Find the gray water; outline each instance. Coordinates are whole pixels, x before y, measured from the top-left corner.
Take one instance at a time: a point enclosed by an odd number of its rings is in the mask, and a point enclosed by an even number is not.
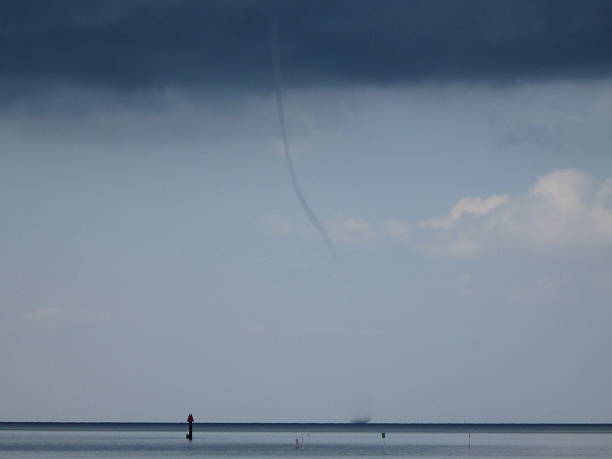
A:
[[[148,432],[20,431],[11,431],[0,431],[0,459],[11,458],[129,458],[152,457],[179,458],[190,456],[238,458],[262,458],[267,457],[284,458],[307,457],[327,458],[348,457],[362,457],[395,458],[399,457],[432,458],[501,457],[508,458],[575,457],[612,458],[612,435],[606,434],[593,435],[585,434],[508,434],[502,435],[480,434],[471,436],[471,445],[468,445],[468,436],[461,434],[392,434],[383,440],[378,434],[313,434],[223,433],[201,433],[190,443],[181,432]],[[295,448],[296,436],[303,445],[299,450]]]

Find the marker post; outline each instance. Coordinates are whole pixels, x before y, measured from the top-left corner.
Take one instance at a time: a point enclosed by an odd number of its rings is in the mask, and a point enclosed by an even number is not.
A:
[[[186,438],[190,441],[192,441],[193,437],[193,434],[192,425],[194,421],[193,415],[190,413],[187,419],[189,426],[188,435],[187,433]]]

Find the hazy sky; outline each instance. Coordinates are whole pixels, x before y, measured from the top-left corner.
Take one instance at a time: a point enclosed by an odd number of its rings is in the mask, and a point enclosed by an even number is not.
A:
[[[343,421],[367,414],[377,421],[612,422],[612,151],[612,3],[608,1],[296,1],[193,1],[161,2],[4,1],[0,7],[0,393],[0,421],[183,421],[189,411],[200,421]],[[297,174],[307,199],[332,238],[339,259],[336,264],[295,198],[283,154],[276,106],[269,34],[275,20],[278,28],[287,127]]]

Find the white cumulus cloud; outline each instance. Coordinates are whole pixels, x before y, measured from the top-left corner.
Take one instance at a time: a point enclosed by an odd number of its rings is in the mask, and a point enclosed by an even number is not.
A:
[[[430,227],[433,228],[441,228],[448,229],[457,221],[467,214],[481,216],[489,214],[492,210],[510,201],[509,195],[496,195],[485,199],[466,197],[459,200],[453,207],[447,216],[439,218],[433,218],[422,222],[418,225],[424,228]]]
[[[359,244],[357,243],[366,243],[375,240],[377,236],[377,232],[368,221],[359,216],[336,216],[324,220],[324,226],[331,240],[335,242]],[[314,230],[309,223],[296,223],[283,216],[275,215],[267,215],[262,218],[262,223],[265,228],[273,234],[280,236],[285,236],[296,235],[313,237],[315,234]]]
[[[278,215],[266,215],[261,218],[262,225],[271,233],[278,236],[287,236],[295,234],[308,235],[312,232],[309,226],[292,222],[286,217]]]
[[[338,216],[329,219],[326,221],[326,225],[329,235],[332,240],[341,242],[358,243],[373,241],[376,237],[376,232],[364,218],[352,216]]]
[[[388,219],[383,222],[383,234],[387,237],[399,240],[403,242],[409,242],[412,229],[412,225],[406,221],[396,218]]]
[[[577,169],[558,169],[538,178],[528,190],[514,197],[502,193],[485,198],[465,197],[457,201],[446,215],[413,222],[408,219],[392,218],[377,222],[370,222],[359,216],[337,216],[325,220],[325,226],[332,240],[339,243],[360,244],[384,241],[394,241],[436,256],[469,257],[490,249],[519,247],[536,248],[548,247],[593,246],[612,243],[612,178],[601,181]],[[264,223],[272,233],[283,236],[292,235],[313,236],[313,230],[306,224],[296,224],[281,216],[269,216],[264,218]]]
[[[506,195],[496,195],[485,199],[471,198],[460,199],[446,216],[425,220],[417,224],[419,231],[413,234],[410,243],[431,254],[463,257],[472,255],[492,247],[521,245],[533,247],[612,244],[612,179],[601,181],[579,170],[563,169],[554,171],[539,178],[527,192],[512,199]]]

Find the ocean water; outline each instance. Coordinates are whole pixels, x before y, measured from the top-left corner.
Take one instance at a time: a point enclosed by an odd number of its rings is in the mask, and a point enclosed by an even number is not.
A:
[[[472,434],[469,445],[467,434],[388,434],[384,440],[377,434],[324,434],[246,433],[197,433],[192,442],[186,441],[184,432],[130,432],[70,431],[32,431],[8,430],[0,432],[0,459],[17,458],[131,458],[154,457],[175,458],[194,457],[253,458],[280,458],[311,457],[324,458],[357,457],[396,458],[402,457],[425,458],[457,458],[480,457],[526,458],[565,457],[612,458],[612,434]],[[298,449],[294,446],[297,437],[302,446]]]

